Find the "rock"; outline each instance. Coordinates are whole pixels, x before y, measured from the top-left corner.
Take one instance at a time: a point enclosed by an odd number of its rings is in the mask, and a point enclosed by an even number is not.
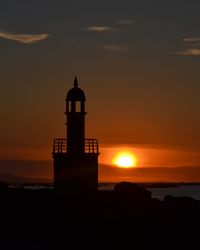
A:
[[[6,182],[2,181],[0,181],[0,191],[7,191],[8,190],[8,186]]]
[[[168,222],[176,223],[195,224],[199,224],[200,222],[200,216],[199,211],[200,207],[199,205],[199,201],[196,200],[190,197],[177,197],[169,196],[169,195],[164,197],[163,203],[165,211],[165,215],[166,214],[168,218]]]
[[[175,197],[168,195],[166,197],[165,195],[163,202],[166,207],[171,207],[172,209],[172,207],[188,209],[189,208],[199,207],[199,202],[196,200],[190,197]]]
[[[117,194],[126,196],[130,196],[132,198],[136,198],[140,200],[147,200],[151,199],[151,192],[141,187],[136,184],[129,182],[120,182],[114,186],[114,192]]]

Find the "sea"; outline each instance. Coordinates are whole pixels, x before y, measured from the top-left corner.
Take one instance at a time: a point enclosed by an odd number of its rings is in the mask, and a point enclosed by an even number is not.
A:
[[[200,185],[199,183],[197,184],[187,184],[165,185],[167,184],[161,185],[152,185],[151,183],[151,187],[144,187],[151,192],[153,198],[157,198],[161,200],[163,200],[165,196],[170,195],[176,197],[190,197],[200,201]],[[36,184],[32,185],[23,185],[23,188],[33,190],[43,189],[50,188],[48,189],[53,189],[53,185],[39,185]],[[103,191],[112,190],[114,189],[115,183],[99,183],[99,187],[98,189]],[[21,185],[17,185],[18,187]]]
[[[163,200],[165,196],[170,195],[176,197],[189,197],[193,198],[197,200],[200,200],[200,184],[179,184],[181,185],[177,185],[173,186],[173,185],[166,187],[157,187],[145,188],[151,192],[153,198],[157,198],[161,200]],[[100,184],[99,186],[99,190],[113,190],[115,184],[110,184],[104,183],[106,184]]]

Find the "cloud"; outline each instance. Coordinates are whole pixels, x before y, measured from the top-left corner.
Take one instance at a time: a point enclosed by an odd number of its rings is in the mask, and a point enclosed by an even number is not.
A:
[[[183,39],[185,43],[186,42],[190,42],[188,43],[196,42],[200,42],[200,37],[195,37],[197,38],[185,38]]]
[[[49,34],[15,34],[8,32],[0,32],[0,38],[7,39],[7,40],[11,40],[19,42],[26,44],[31,44],[36,43],[40,41],[48,38],[49,36]]]
[[[187,46],[192,47],[199,47],[200,45],[200,37],[186,37],[188,38],[184,38],[183,40]]]
[[[200,43],[200,37],[186,37],[182,39],[185,43],[185,45],[184,43],[185,49],[182,51],[180,51],[172,53],[170,54],[174,54],[182,56],[194,56],[199,57],[200,55],[200,47],[199,49]]]
[[[200,56],[200,49],[193,48],[191,49],[187,49],[183,51],[179,52],[174,53],[177,55],[188,56]]]
[[[132,50],[132,47],[125,45],[108,44],[107,44],[102,44],[97,46],[100,48],[108,51],[120,52],[124,52]]]
[[[121,21],[116,22],[116,24],[123,25],[128,25],[133,24],[139,22],[135,20],[125,19],[123,20],[119,20]]]
[[[89,26],[91,27],[87,27],[83,29],[87,31],[97,32],[101,33],[102,32],[114,32],[117,30],[113,28],[108,26]]]
[[[87,31],[100,32],[115,32],[119,31],[119,29],[109,26],[91,26],[83,28],[83,29]],[[125,19],[123,20],[121,20],[115,23],[115,24],[120,25],[128,25],[133,24],[138,22],[137,20]]]

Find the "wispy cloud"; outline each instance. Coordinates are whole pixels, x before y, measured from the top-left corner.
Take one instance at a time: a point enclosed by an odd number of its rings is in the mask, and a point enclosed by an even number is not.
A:
[[[184,42],[185,49],[181,51],[176,51],[178,52],[170,53],[173,54],[183,56],[194,56],[199,57],[200,55],[200,37],[198,36],[199,37],[195,36],[197,37],[186,37],[181,40]]]
[[[101,44],[96,46],[98,47],[105,50],[109,51],[118,52],[124,52],[132,50],[132,47],[125,45],[109,44]]]
[[[190,48],[192,49],[186,49],[186,50],[174,53],[174,54],[178,55],[187,56],[200,56],[200,49],[194,48]]]
[[[200,42],[200,37],[195,37],[191,38],[187,37],[189,38],[184,38],[183,41],[186,42],[191,43],[196,42]]]
[[[122,19],[124,20],[117,21],[117,22],[112,25],[114,26],[98,26],[100,25],[91,26],[83,28],[83,30],[88,31],[97,32],[101,33],[102,32],[115,32],[120,31],[119,27],[116,26],[119,25],[129,25],[139,22],[138,20],[126,19]]]
[[[188,38],[184,38],[183,40],[188,47],[194,47],[192,48],[199,47],[200,45],[200,37],[186,37]]]
[[[89,27],[84,28],[84,30],[88,31],[97,32],[101,32],[99,33],[104,32],[114,32],[118,30],[112,27],[106,26],[91,26]]]
[[[0,32],[0,38],[7,39],[7,40],[11,40],[19,42],[26,44],[31,44],[36,43],[40,41],[48,38],[49,36],[49,34],[15,34],[8,32]]]
[[[123,19],[125,20],[121,20],[117,22],[116,23],[116,24],[123,25],[129,25],[139,22],[137,20]]]

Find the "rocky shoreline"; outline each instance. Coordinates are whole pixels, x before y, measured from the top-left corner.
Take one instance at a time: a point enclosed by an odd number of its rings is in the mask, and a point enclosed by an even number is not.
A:
[[[183,246],[195,244],[198,240],[198,235],[200,223],[200,202],[188,197],[181,197],[177,198],[170,196],[166,196],[163,201],[151,197],[151,193],[145,189],[133,183],[120,183],[115,186],[114,191],[101,191],[92,195],[76,195],[58,196],[55,191],[50,189],[34,190],[27,190],[20,188],[16,188],[12,189],[1,185],[0,194],[1,203],[0,210],[1,231],[0,238],[0,246],[4,249],[46,249],[66,249],[71,245],[70,249],[77,249],[80,243],[84,247],[96,249],[100,247],[112,249],[112,247],[122,246],[127,250],[129,245],[133,249],[146,249],[152,247],[155,249],[164,249],[173,245]]]

